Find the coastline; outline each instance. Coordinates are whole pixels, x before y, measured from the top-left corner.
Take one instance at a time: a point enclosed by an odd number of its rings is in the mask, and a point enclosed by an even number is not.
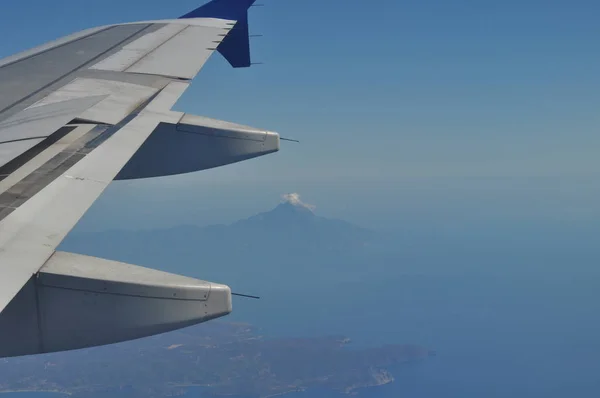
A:
[[[20,393],[40,393],[55,394],[59,394],[69,396],[74,395],[70,392],[57,390],[45,390],[25,389],[19,389],[15,390],[0,390],[0,396],[1,394]]]

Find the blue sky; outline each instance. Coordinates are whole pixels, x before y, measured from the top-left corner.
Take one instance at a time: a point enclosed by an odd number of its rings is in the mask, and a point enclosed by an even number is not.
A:
[[[186,223],[228,222],[274,206],[283,192],[298,192],[323,215],[348,219],[369,226],[385,229],[403,220],[470,218],[475,219],[552,219],[561,222],[587,222],[600,219],[600,155],[600,99],[599,4],[594,1],[433,1],[263,0],[265,6],[251,9],[251,32],[265,35],[252,41],[253,60],[265,63],[248,69],[232,69],[215,53],[175,108],[179,110],[274,130],[285,136],[302,140],[301,144],[284,143],[278,154],[205,172],[161,179],[112,184],[79,226],[80,230],[122,227],[145,228]],[[109,0],[89,2],[77,0],[3,0],[0,16],[1,57],[85,28],[110,23],[176,17],[200,5],[202,1]]]

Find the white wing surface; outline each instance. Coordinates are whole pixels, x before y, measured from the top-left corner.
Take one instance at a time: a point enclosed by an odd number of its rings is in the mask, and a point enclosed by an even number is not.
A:
[[[228,314],[231,310],[231,291],[225,286],[98,258],[55,251],[59,244],[111,181],[171,175],[207,169],[275,152],[279,149],[279,135],[269,131],[172,111],[172,107],[213,52],[217,50],[235,67],[250,66],[248,38],[247,10],[255,0],[214,0],[179,19],[113,25],[84,31],[0,61],[0,357],[73,349],[131,339],[175,329]]]

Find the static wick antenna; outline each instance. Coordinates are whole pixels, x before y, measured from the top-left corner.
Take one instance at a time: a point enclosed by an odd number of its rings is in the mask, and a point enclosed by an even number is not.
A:
[[[280,137],[280,140],[293,142],[300,143],[300,141],[298,140],[287,138]]]
[[[264,35],[260,34],[251,34],[247,36],[250,38],[261,37]],[[262,3],[261,3],[257,4],[252,4],[251,7],[262,7],[266,5]],[[251,65],[261,65],[264,63],[262,62],[251,62]]]
[[[255,299],[261,299],[259,298],[261,297],[252,295],[237,293],[231,293],[232,296],[236,296],[248,298]]]

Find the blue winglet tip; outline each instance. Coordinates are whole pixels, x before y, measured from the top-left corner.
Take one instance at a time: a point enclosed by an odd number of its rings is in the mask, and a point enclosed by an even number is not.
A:
[[[213,0],[207,3],[179,18],[215,18],[235,20],[239,20],[245,16],[248,10],[257,0]]]
[[[233,20],[238,22],[219,45],[217,49],[234,68],[245,67],[249,67],[251,63],[250,57],[248,20],[247,13],[248,9],[254,4],[256,0],[213,0],[200,7],[184,15],[179,19],[192,18],[215,18]]]

